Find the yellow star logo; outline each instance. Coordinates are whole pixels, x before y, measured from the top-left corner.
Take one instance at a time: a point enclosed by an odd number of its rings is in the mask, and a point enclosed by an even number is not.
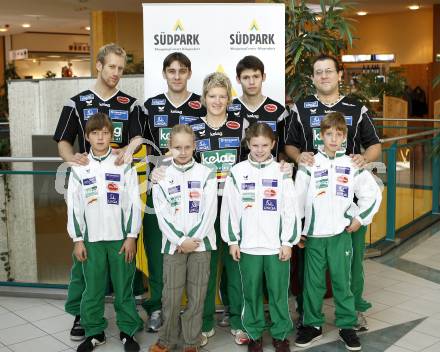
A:
[[[179,19],[178,19],[175,24],[173,28],[174,31],[181,30],[179,31],[184,31],[184,29],[182,21]]]
[[[250,31],[254,30],[259,31],[259,26],[256,20],[257,19],[253,19],[249,28],[249,32]]]

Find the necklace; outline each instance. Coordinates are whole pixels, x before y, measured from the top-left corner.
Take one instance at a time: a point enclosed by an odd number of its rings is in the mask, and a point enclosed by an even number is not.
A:
[[[336,100],[329,102],[328,102],[323,99],[318,94],[317,96],[318,100],[322,103],[328,106],[334,105],[335,104],[340,100],[341,96],[338,92],[338,96],[337,96]]]
[[[226,123],[227,117],[225,116],[223,120],[218,124],[217,122],[217,124],[213,124],[208,117],[206,117],[206,121],[209,126],[213,129],[217,129],[224,125],[225,121]]]

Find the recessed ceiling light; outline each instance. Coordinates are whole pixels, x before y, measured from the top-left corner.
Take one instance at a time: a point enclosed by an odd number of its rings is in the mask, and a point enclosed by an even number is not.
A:
[[[29,28],[32,26],[30,25],[31,24],[26,23],[22,24],[22,27],[25,28]]]
[[[412,10],[417,10],[421,7],[419,5],[415,4],[413,5],[408,6],[409,9]]]
[[[90,31],[91,27],[89,26],[85,26],[84,29],[88,31]]]
[[[364,16],[368,14],[366,11],[360,11],[356,13],[358,14],[356,15],[360,16]]]
[[[6,28],[0,28],[0,32],[6,32],[9,30]]]

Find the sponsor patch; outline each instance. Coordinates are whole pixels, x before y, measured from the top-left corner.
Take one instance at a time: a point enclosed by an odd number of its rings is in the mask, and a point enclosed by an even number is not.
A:
[[[241,189],[244,190],[255,190],[255,184],[254,182],[251,182],[247,183],[242,183],[241,185]]]
[[[168,125],[168,115],[154,115],[154,127],[167,127]]]
[[[98,113],[98,109],[96,108],[91,108],[87,109],[83,109],[83,114],[84,120],[87,120],[92,116],[97,113]]]
[[[195,109],[197,110],[201,108],[202,107],[201,102],[197,101],[189,101],[188,103],[189,107],[193,108],[191,109]]]
[[[170,195],[173,194],[179,193],[181,189],[180,186],[181,185],[179,185],[172,187],[168,188],[168,192]]]
[[[200,123],[191,125],[190,126],[194,132],[200,131],[205,129],[206,127],[205,123]]]
[[[199,118],[192,116],[186,116],[183,115],[179,116],[179,124],[189,124],[197,120]]]
[[[168,143],[171,130],[171,128],[159,128],[159,147],[162,148],[166,148],[168,147]]]
[[[278,180],[276,179],[262,179],[262,185],[265,187],[277,187],[278,185]]]
[[[264,121],[260,120],[260,121],[257,122],[260,123],[266,123],[275,133],[277,130],[277,125],[275,121]]]
[[[191,189],[197,188],[201,188],[201,184],[200,181],[188,181],[188,188]]]
[[[277,196],[277,191],[275,189],[271,188],[264,190],[264,197],[268,198],[272,198]]]
[[[317,149],[320,148],[318,147],[323,145],[323,142],[321,138],[320,132],[320,128],[313,128],[312,133],[313,131],[313,148],[315,149]]]
[[[119,195],[118,193],[114,193],[108,192],[107,195],[107,204],[113,204],[118,205],[119,203]]]
[[[115,183],[113,182],[111,182],[107,184],[107,190],[111,192],[117,192],[119,190],[119,186]]]
[[[151,104],[151,105],[156,106],[162,106],[166,104],[166,99],[152,99]]]
[[[109,115],[110,119],[123,120],[128,120],[129,115],[128,111],[124,110],[116,110],[110,109],[109,111]]]
[[[189,213],[199,213],[200,202],[198,201],[189,201]]]
[[[94,98],[94,94],[89,94],[87,95],[80,95],[80,101],[84,101],[93,100]]]
[[[93,197],[98,195],[98,192],[96,184],[95,186],[90,187],[85,189],[85,197],[88,198]]]
[[[234,112],[241,111],[241,104],[231,104],[227,107],[227,111]]]
[[[231,148],[235,148],[240,146],[240,139],[237,137],[222,137],[224,138],[219,138],[219,147],[220,149]]]
[[[318,107],[318,101],[315,101],[311,102],[304,102],[304,108],[314,108]]]
[[[323,115],[318,115],[320,116],[310,116],[310,127],[320,127],[320,124],[322,120],[324,117]]]
[[[350,167],[336,166],[335,169],[336,173],[339,173],[349,175],[350,173]]]
[[[348,183],[348,177],[344,175],[341,175],[337,177],[337,182],[342,183]]]
[[[94,177],[90,178],[83,179],[83,181],[82,181],[84,186],[90,185],[96,183],[96,177]]]
[[[114,128],[113,131],[112,143],[116,143],[118,144],[122,143],[123,127],[123,122],[112,122],[113,128]]]
[[[276,111],[277,111],[278,107],[274,104],[267,104],[265,105],[264,106],[264,110],[270,113],[272,113]]]
[[[119,174],[105,173],[105,180],[108,181],[120,182],[121,178],[121,175]]]
[[[87,201],[87,205],[89,205],[97,201],[97,197],[93,197]]]
[[[322,190],[318,192],[316,196],[321,196],[326,194],[326,190]]]
[[[202,139],[200,140],[196,140],[196,151],[206,151],[211,150],[211,146],[210,139]]]
[[[263,198],[263,210],[270,211],[277,211],[277,200],[275,199],[269,199]]]
[[[201,164],[211,168],[215,168],[218,182],[224,182],[231,168],[237,161],[237,149],[223,149],[221,150],[206,151],[201,153]]]
[[[226,127],[230,128],[228,129],[236,130],[240,128],[241,126],[239,122],[235,121],[230,121],[226,122]]]
[[[348,126],[352,126],[353,119],[352,116],[345,116],[346,123]]]
[[[189,194],[189,198],[192,199],[198,199],[202,196],[201,195],[199,191],[190,191]]]
[[[242,195],[242,201],[247,203],[251,203],[255,202],[255,193],[253,192],[243,192]]]
[[[315,188],[319,190],[320,189],[328,188],[329,182],[328,178],[324,178],[326,179],[321,179],[317,180],[315,184]]]
[[[336,195],[339,196],[343,197],[348,198],[348,193],[349,189],[348,186],[338,185],[337,183],[336,188]]]
[[[326,177],[328,176],[328,170],[326,169],[322,169],[324,170],[318,170],[314,172],[314,176],[315,178]]]
[[[128,104],[130,101],[130,99],[126,97],[122,96],[117,96],[117,98],[116,98],[119,103],[124,104]]]

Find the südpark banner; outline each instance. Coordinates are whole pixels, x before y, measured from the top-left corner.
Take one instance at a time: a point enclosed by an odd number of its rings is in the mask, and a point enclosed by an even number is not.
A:
[[[201,94],[203,80],[206,75],[215,71],[223,72],[228,75],[233,85],[233,95],[238,97],[242,94],[240,86],[236,81],[236,65],[240,59],[247,55],[253,55],[259,57],[265,65],[266,80],[263,84],[263,94],[284,104],[285,98],[285,13],[284,4],[251,4],[247,3],[219,4],[198,3],[194,4],[143,4],[144,42],[144,59],[145,99],[167,91],[167,86],[162,74],[163,59],[172,52],[181,52],[188,56],[192,64],[192,76],[188,83],[188,90]]]

